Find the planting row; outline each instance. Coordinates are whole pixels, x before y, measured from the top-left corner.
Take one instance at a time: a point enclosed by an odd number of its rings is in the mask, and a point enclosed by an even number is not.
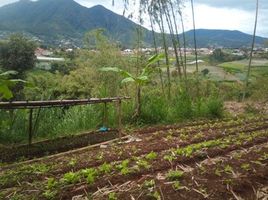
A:
[[[40,162],[29,165],[23,165],[17,168],[10,170],[4,170],[0,173],[1,177],[0,187],[8,187],[11,185],[18,185],[20,181],[27,177],[29,182],[31,182],[38,178],[39,179],[43,179],[47,177],[43,174],[62,174],[71,170],[78,170],[87,167],[92,167],[104,164],[105,162],[109,162],[126,159],[130,157],[138,157],[149,153],[153,151],[156,152],[164,151],[168,149],[175,148],[178,146],[183,147],[195,143],[199,143],[203,141],[212,140],[230,135],[234,135],[241,131],[248,132],[261,129],[267,126],[266,120],[262,122],[251,123],[233,128],[208,132],[188,133],[180,133],[181,130],[172,129],[166,137],[150,142],[145,138],[144,141],[138,142],[131,142],[133,143],[119,145],[115,144],[106,149],[97,149],[90,151],[92,152],[87,151],[76,156],[69,157],[67,156],[61,157],[57,159],[53,159],[49,162]],[[160,133],[156,132],[148,138],[154,137]]]
[[[111,182],[115,182],[122,183],[126,180],[131,180],[143,175],[158,171],[162,171],[175,166],[179,163],[187,164],[192,163],[198,160],[203,160],[208,156],[212,157],[234,150],[238,148],[251,146],[258,143],[267,142],[267,138],[268,134],[267,130],[261,130],[259,131],[255,131],[248,133],[243,132],[232,135],[228,135],[218,139],[209,140],[194,144],[187,145],[187,146],[168,149],[158,152],[151,152],[145,155],[139,156],[132,156],[127,159],[113,162],[107,162],[97,166],[84,168],[77,171],[73,170],[64,174],[50,175],[46,172],[44,172],[45,176],[49,179],[45,180],[35,180],[28,184],[30,185],[24,184],[15,190],[17,195],[20,194],[22,198],[29,198],[27,191],[31,191],[30,196],[38,199],[42,198],[57,198],[61,197],[66,198],[72,196],[73,194],[80,193],[85,190],[89,192],[93,192],[97,190],[97,188]],[[37,189],[35,188],[43,188],[43,190]],[[8,194],[12,194],[12,190]]]

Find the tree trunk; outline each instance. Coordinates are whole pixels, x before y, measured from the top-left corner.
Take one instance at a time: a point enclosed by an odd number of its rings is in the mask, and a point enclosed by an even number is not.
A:
[[[141,113],[141,105],[142,107],[141,98],[141,86],[139,85],[137,86],[136,97],[136,101],[135,112],[132,118],[134,119],[138,119],[140,117]]]
[[[150,22],[153,35],[153,39],[155,51],[156,54],[158,54],[157,46],[156,41],[155,31],[154,29],[152,17],[150,11],[149,12]],[[163,95],[165,96],[164,84],[162,75],[162,71],[160,67],[160,63],[158,60],[157,64],[159,69],[159,74],[161,83],[161,87]]]
[[[158,2],[160,10],[160,21],[159,25],[162,35],[163,43],[165,52],[166,64],[167,70],[168,86],[168,99],[170,99],[171,93],[171,85],[170,72],[170,68],[169,64],[170,66],[169,60],[168,49],[166,41],[164,25],[163,20],[163,13],[160,3]]]

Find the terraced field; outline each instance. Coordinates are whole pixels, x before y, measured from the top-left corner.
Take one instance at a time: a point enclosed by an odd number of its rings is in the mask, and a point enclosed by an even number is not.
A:
[[[183,199],[268,199],[268,117],[255,117],[253,118],[241,118],[211,121],[201,121],[189,124],[152,128],[138,131],[126,137],[120,142],[118,140],[100,145],[85,148],[39,159],[14,164],[2,165],[0,173],[0,198],[5,199],[98,199],[108,199],[112,200],[119,199],[133,200],[142,199],[170,200]]]

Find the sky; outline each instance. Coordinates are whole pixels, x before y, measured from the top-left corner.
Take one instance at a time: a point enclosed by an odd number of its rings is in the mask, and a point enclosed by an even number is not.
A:
[[[195,10],[196,28],[217,29],[239,30],[246,33],[252,34],[253,32],[255,15],[256,1],[254,0],[194,0]],[[259,17],[257,29],[257,35],[266,37],[268,38],[268,0],[259,0]],[[123,14],[123,7],[122,0],[115,0],[115,4],[116,5],[112,6],[112,0],[74,0],[83,6],[90,7],[100,4],[113,11],[121,15]],[[192,29],[191,8],[189,0],[185,0],[185,6],[183,9],[186,30]],[[0,0],[0,6],[1,6],[18,1],[19,0]],[[133,11],[133,10],[137,9],[138,5],[131,5],[129,10]],[[144,26],[149,26],[148,23],[145,22]],[[133,18],[134,21],[138,19]]]

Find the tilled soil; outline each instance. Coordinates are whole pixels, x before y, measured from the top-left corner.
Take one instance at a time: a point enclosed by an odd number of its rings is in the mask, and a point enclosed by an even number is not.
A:
[[[3,166],[0,172],[0,198],[7,199],[15,198],[20,199],[129,199],[229,199],[267,199],[268,176],[268,120],[265,116],[256,118],[241,118],[202,122],[190,124],[169,126],[136,131],[131,137],[127,137],[121,142],[106,143],[100,146],[90,147],[39,159]],[[173,174],[174,178],[166,174]]]

